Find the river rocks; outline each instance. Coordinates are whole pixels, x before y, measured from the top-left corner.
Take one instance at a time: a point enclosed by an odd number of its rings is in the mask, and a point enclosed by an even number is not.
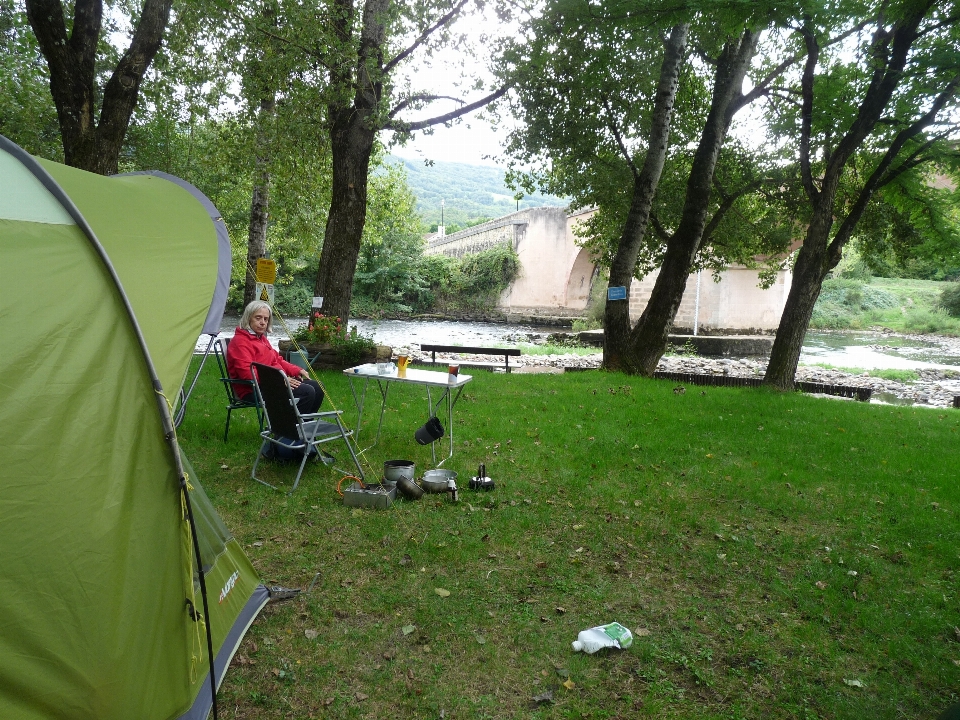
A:
[[[872,376],[868,373],[854,374],[813,366],[799,366],[796,380],[825,384],[872,388],[874,401],[902,404],[912,404],[943,408],[952,407],[953,395],[960,395],[960,371],[952,370],[924,369],[918,372],[920,379],[912,383],[902,383]],[[740,377],[762,377],[766,371],[767,358],[708,358],[686,355],[671,355],[662,357],[658,365],[658,371]],[[545,368],[576,370],[598,369],[602,361],[602,352],[593,354],[523,355],[517,360],[523,367],[514,372],[538,372],[535,368],[544,368],[541,372],[551,372]],[[413,361],[429,361],[431,355],[412,348]],[[460,361],[491,360],[487,357],[459,355]]]

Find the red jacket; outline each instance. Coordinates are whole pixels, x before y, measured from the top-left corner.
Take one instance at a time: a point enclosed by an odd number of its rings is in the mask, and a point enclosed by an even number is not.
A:
[[[255,362],[281,369],[290,377],[301,377],[301,368],[282,359],[280,355],[270,344],[267,338],[237,327],[233,338],[228,345],[227,360],[228,373],[230,377],[245,380],[252,380],[250,365]],[[238,397],[243,399],[253,394],[252,386],[247,385],[233,384],[234,389]]]

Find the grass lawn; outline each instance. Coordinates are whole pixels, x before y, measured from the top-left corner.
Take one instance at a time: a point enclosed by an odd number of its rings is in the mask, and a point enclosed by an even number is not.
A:
[[[235,413],[228,444],[222,440],[225,409],[214,366],[206,368],[178,435],[206,490],[268,584],[307,588],[319,572],[312,594],[268,606],[251,628],[220,691],[221,718],[830,718],[931,718],[960,696],[960,541],[958,472],[960,411],[877,406],[759,390],[687,387],[595,371],[556,376],[476,373],[456,408],[456,455],[443,466],[460,472],[460,503],[435,494],[382,511],[344,508],[335,490],[339,477],[321,465],[311,465],[291,498],[249,480],[259,438],[251,411]],[[394,386],[380,443],[364,456],[374,478],[387,458],[415,459],[418,475],[431,466],[429,449],[415,444],[412,433],[426,419],[426,399],[417,388]],[[633,647],[591,656],[572,652],[570,644],[584,628],[615,620],[635,631]],[[319,376],[351,425],[357,418],[346,379],[336,372]],[[466,482],[482,461],[497,484],[493,493],[470,492]],[[291,484],[295,467],[266,463],[264,476]],[[361,446],[371,439],[376,414],[368,410]]]

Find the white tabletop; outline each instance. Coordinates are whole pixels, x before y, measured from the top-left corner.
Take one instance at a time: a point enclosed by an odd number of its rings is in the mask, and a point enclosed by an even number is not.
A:
[[[384,374],[378,374],[376,364],[366,364],[346,369],[342,372],[350,377],[375,379],[393,382],[410,383],[420,385],[439,386],[451,388],[461,387],[472,380],[472,375],[457,374],[455,382],[451,382],[449,373],[438,371],[423,370],[408,368],[402,375],[395,367],[391,372]]]

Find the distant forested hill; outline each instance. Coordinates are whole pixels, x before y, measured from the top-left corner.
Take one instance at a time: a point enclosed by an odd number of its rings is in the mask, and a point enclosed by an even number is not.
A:
[[[405,167],[409,185],[417,197],[417,207],[427,226],[439,223],[441,215],[441,198],[444,202],[444,220],[450,232],[450,226],[467,227],[482,219],[493,219],[518,210],[513,191],[504,184],[505,170],[496,167],[437,161],[430,167],[422,162],[390,155],[388,162],[401,164]],[[519,203],[520,208],[566,205],[566,201],[552,196],[542,195],[524,196]]]

